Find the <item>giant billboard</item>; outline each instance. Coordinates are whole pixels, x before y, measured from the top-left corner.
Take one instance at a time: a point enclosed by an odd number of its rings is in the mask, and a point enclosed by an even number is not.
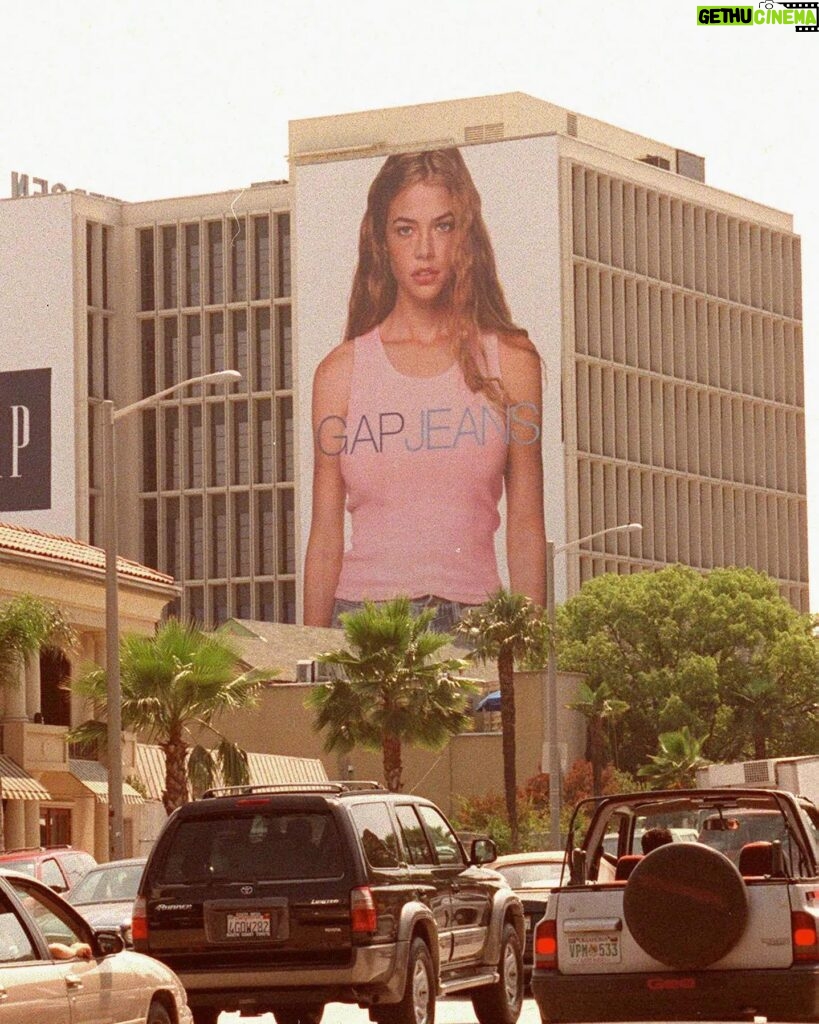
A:
[[[299,443],[300,514],[303,563],[302,617],[306,625],[337,625],[339,615],[368,599],[382,601],[401,594],[439,609],[438,627],[451,628],[465,607],[479,604],[501,584],[543,603],[545,596],[545,522],[562,533],[564,494],[560,404],[561,299],[560,284],[557,140],[536,138],[311,164],[297,167],[295,211],[298,386],[301,409]]]

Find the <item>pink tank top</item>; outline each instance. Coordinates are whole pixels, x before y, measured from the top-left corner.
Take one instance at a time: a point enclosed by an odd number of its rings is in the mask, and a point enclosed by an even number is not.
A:
[[[428,595],[470,604],[480,604],[500,586],[494,543],[507,454],[506,418],[503,412],[466,385],[459,364],[430,379],[405,376],[392,366],[377,329],[355,339],[350,399],[343,440],[337,440],[352,527],[351,544],[345,552],[336,597],[347,600],[386,600],[401,594],[412,598]],[[497,336],[483,338],[489,376],[500,377]]]

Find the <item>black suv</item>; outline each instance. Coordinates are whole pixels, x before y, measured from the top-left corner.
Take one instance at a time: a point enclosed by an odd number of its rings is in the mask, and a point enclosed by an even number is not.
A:
[[[249,786],[212,790],[172,813],[157,840],[143,873],[132,924],[134,947],[173,967],[184,983],[196,1024],[215,1024],[221,1009],[252,1015],[272,1011],[278,1024],[318,1024],[327,1002],[340,1001],[367,1007],[372,1020],[386,1024],[434,1024],[436,994],[470,994],[480,1024],[514,1024],[521,1010],[523,984],[521,953],[524,925],[521,903],[498,873],[481,867],[497,855],[490,839],[475,839],[468,856],[449,823],[433,803],[418,796],[388,792],[375,783],[332,782],[284,786]]]

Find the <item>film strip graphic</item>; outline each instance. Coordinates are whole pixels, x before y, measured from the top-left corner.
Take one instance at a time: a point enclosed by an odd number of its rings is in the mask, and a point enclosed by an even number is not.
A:
[[[794,26],[796,32],[811,32],[815,33],[819,27],[819,2],[785,2],[778,5],[790,10],[801,10],[812,9],[814,13],[815,24],[810,25],[798,25]]]

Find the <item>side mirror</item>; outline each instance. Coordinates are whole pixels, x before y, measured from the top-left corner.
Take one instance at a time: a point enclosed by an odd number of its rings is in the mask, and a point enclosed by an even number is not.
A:
[[[581,848],[574,848],[571,853],[570,870],[570,884],[575,885],[584,885],[586,881],[586,851]]]
[[[106,956],[121,952],[126,948],[124,939],[120,932],[111,930],[102,930],[94,932],[95,944],[97,949],[101,956]]]
[[[495,842],[489,838],[477,838],[472,841],[470,852],[470,863],[477,865],[485,864],[495,860],[497,857],[497,848]]]

